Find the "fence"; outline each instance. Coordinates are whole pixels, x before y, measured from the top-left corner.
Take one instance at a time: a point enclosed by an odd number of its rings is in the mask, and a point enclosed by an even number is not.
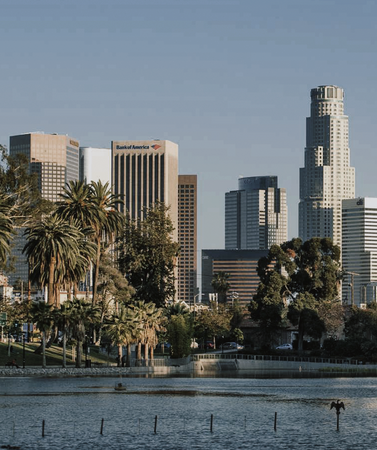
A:
[[[296,362],[308,362],[312,363],[333,364],[350,364],[357,365],[360,363],[356,360],[350,359],[324,358],[314,357],[298,356],[288,355],[284,356],[272,355],[256,355],[234,354],[207,353],[201,354],[192,355],[192,361],[209,360],[221,360],[219,359],[228,360],[226,359],[233,360],[237,359],[244,360],[267,361]]]

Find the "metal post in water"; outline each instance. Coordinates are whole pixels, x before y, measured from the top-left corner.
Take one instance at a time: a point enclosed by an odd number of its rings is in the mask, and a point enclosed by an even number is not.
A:
[[[140,418],[139,420],[139,436],[140,434]]]
[[[245,415],[244,423],[245,431],[246,429],[246,417]]]
[[[158,417],[156,414],[155,418],[154,431],[155,435],[157,431],[157,423]]]
[[[43,420],[42,423],[42,437],[45,437],[45,420]]]
[[[276,433],[277,427],[277,412],[275,412],[274,426],[274,430]]]
[[[104,422],[104,418],[102,418],[101,423],[101,425],[100,434],[103,435],[103,430]]]
[[[213,414],[211,414],[210,430],[211,434],[213,431]]]

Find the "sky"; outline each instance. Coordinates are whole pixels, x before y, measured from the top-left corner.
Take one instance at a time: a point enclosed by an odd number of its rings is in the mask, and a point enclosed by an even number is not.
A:
[[[110,147],[111,140],[167,139],[179,144],[179,174],[198,174],[198,253],[203,248],[224,248],[224,214],[225,192],[237,189],[239,176],[278,175],[280,187],[287,189],[289,216],[289,239],[298,235],[299,170],[304,164],[305,122],[310,110],[310,89],[319,85],[334,84],[345,89],[345,114],[349,115],[351,165],[356,168],[356,196],[377,196],[376,170],[377,90],[377,1],[364,0],[174,0],[0,0],[0,143],[9,146],[9,136],[33,131],[66,134],[79,140],[81,146]]]

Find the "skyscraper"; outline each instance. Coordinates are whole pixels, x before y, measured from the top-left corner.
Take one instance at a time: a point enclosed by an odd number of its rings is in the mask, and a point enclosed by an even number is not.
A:
[[[79,179],[79,143],[77,140],[65,135],[38,133],[29,133],[10,137],[10,156],[21,153],[27,156],[30,166],[31,173],[37,173],[38,177],[38,185],[43,198],[55,202],[60,199],[59,195],[66,184],[70,181]]]
[[[120,205],[120,211],[128,211],[132,219],[141,218],[143,208],[152,206],[158,200],[170,207],[169,213],[175,229],[173,237],[177,242],[178,208],[178,145],[169,141],[155,140],[151,141],[112,141],[112,183],[115,196],[119,195],[124,201],[124,205]]]
[[[197,293],[197,175],[178,175],[178,242],[180,246],[180,254],[178,258],[178,300],[184,301],[188,304],[192,304]]]
[[[50,201],[55,202],[61,198],[59,196],[68,181],[79,179],[79,141],[66,135],[48,134],[38,132],[18,135],[10,137],[10,145],[9,147],[10,155],[25,154],[29,162],[30,172],[37,174],[38,184],[39,189],[43,198]],[[22,253],[26,240],[23,235],[24,229],[18,228],[13,243],[14,247],[11,254],[16,257],[15,266],[15,271],[9,274],[9,279],[11,285],[19,278],[26,283],[28,280],[28,266],[26,256]]]
[[[246,177],[238,179],[238,190],[229,192],[225,194],[225,249],[268,249],[274,244],[279,244],[287,241],[287,213],[286,190],[278,187],[278,180],[277,176],[264,176],[260,177]]]
[[[342,200],[355,198],[355,173],[354,168],[350,166],[350,155],[348,129],[348,116],[344,115],[344,106],[343,102],[344,94],[343,89],[336,86],[320,86],[311,90],[311,115],[307,118],[306,127],[305,165],[300,170],[299,236],[305,241],[313,237],[331,237],[336,245],[341,246],[342,234]]]
[[[342,285],[342,299],[344,303],[348,304],[352,303],[358,305],[368,303],[376,299],[377,265],[377,198],[356,198],[342,201],[342,264],[345,276]]]
[[[93,181],[96,182],[101,181],[104,185],[107,181],[111,188],[111,152],[110,148],[80,147],[80,180],[89,183]]]

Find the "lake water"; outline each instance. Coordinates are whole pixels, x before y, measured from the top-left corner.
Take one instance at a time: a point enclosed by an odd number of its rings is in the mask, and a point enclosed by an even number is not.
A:
[[[375,449],[377,445],[377,382],[375,378],[301,379],[266,379],[185,378],[79,378],[0,378],[0,446],[9,445],[18,446],[22,449],[174,449],[311,449]],[[333,408],[330,412],[330,403],[340,398],[346,405],[340,416],[340,431],[336,432],[336,414]],[[127,392],[115,392],[114,387],[120,380],[127,386]],[[277,412],[277,431],[273,431],[275,412]],[[42,437],[42,423],[45,419],[45,437]],[[213,432],[210,431],[211,414],[213,414]],[[156,435],[154,431],[156,414],[158,416]],[[99,434],[103,418],[103,435]]]

